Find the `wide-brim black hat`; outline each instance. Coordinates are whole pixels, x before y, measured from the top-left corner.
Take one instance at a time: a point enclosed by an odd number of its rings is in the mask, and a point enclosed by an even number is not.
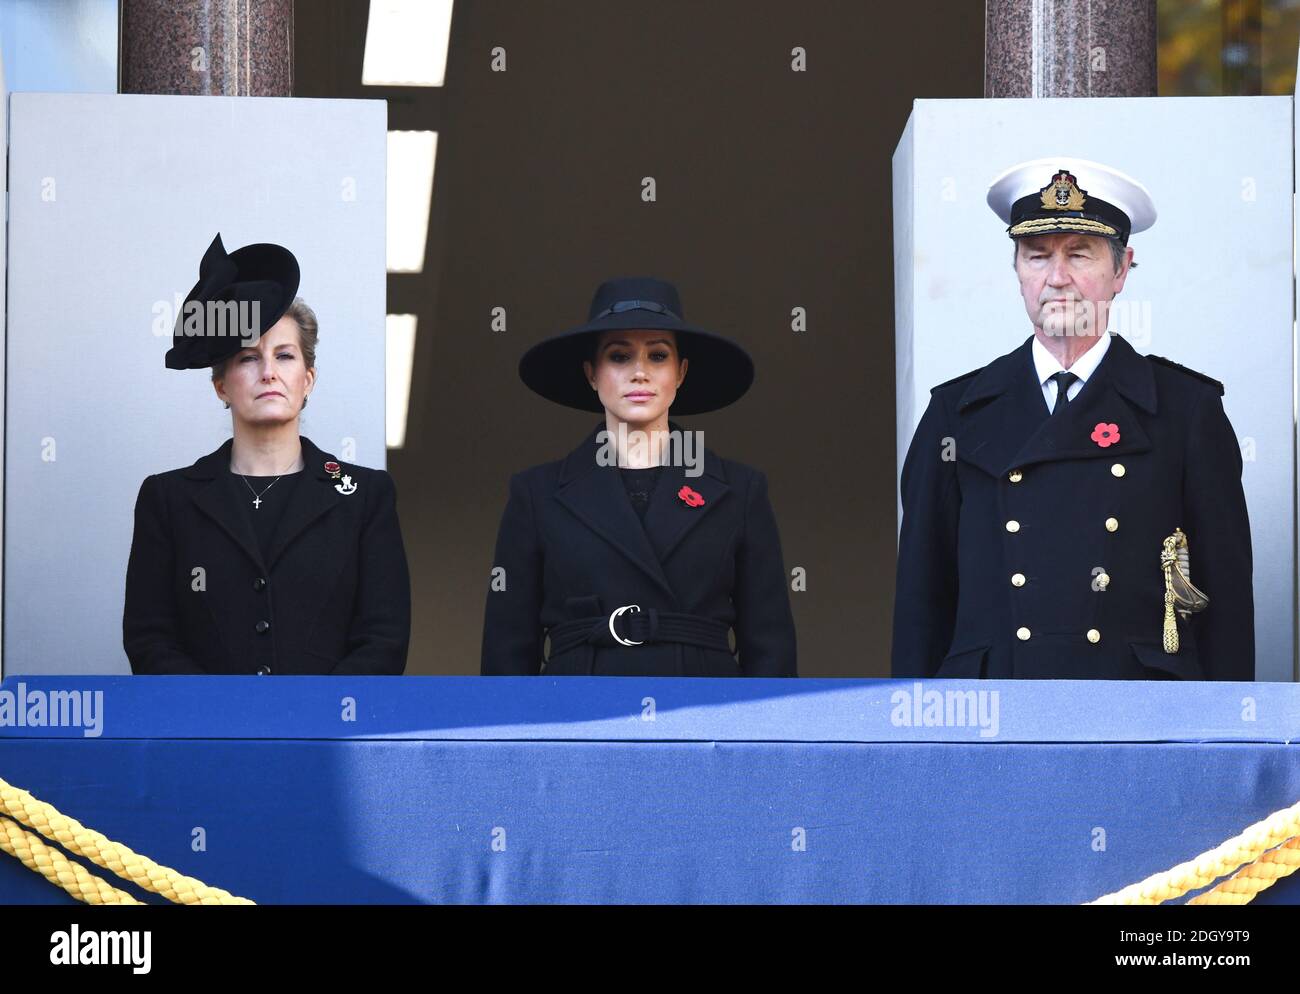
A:
[[[523,382],[536,393],[559,404],[584,411],[600,412],[605,409],[584,375],[582,362],[591,359],[599,333],[614,330],[672,330],[675,334],[679,358],[690,359],[687,374],[670,408],[674,415],[698,414],[723,408],[741,398],[755,379],[753,359],[742,346],[719,334],[686,323],[678,292],[671,283],[651,278],[621,278],[602,283],[593,297],[587,323],[532,345],[519,361],[519,374]]]
[[[201,259],[198,280],[177,315],[172,346],[165,355],[165,366],[173,370],[212,367],[251,345],[280,320],[295,298],[301,277],[297,259],[286,247],[269,243],[250,244],[228,254],[218,233]]]

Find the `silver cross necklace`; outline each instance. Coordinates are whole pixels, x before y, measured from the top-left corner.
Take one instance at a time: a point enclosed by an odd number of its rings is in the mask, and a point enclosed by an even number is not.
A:
[[[285,469],[281,474],[259,493],[252,488],[247,479],[243,474],[239,474],[254,497],[252,504],[256,510],[260,509],[261,497],[278,482],[289,469]],[[298,461],[297,456],[289,468],[292,468]],[[232,464],[232,470],[234,469]]]

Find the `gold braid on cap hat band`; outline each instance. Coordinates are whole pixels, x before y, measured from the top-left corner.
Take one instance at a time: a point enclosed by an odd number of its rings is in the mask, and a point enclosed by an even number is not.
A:
[[[1048,230],[1074,230],[1113,236],[1119,234],[1114,227],[1095,220],[1083,218],[1032,218],[1008,228],[1008,234],[1012,236],[1037,233]]]

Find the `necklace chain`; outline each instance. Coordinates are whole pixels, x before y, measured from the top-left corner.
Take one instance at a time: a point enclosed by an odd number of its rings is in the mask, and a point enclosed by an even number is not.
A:
[[[261,497],[275,485],[291,467],[297,463],[298,459],[296,456],[289,467],[279,475],[259,493],[253,489],[246,476],[241,473],[238,473],[254,497],[253,504],[255,510],[260,510]],[[232,464],[232,471],[235,469]]]

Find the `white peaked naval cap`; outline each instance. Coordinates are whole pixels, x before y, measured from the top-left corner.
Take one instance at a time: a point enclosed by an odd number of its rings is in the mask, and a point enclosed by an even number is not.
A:
[[[1126,245],[1130,234],[1151,228],[1156,219],[1156,210],[1149,192],[1141,183],[1117,169],[1092,161],[1069,156],[1054,156],[1020,163],[1004,171],[991,182],[987,196],[988,205],[1008,227],[1008,235],[1013,238],[1056,232],[1076,232],[1112,238]]]

